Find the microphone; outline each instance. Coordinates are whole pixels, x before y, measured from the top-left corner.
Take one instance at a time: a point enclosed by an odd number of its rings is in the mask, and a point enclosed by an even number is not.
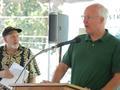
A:
[[[80,43],[81,39],[78,37],[77,37],[73,39],[68,41],[62,42],[54,46],[52,46],[56,48],[69,44]]]
[[[50,50],[52,50],[56,48],[58,48],[65,45],[70,44],[80,43],[81,39],[78,37],[75,38],[71,40],[59,43],[57,45],[53,46],[50,48],[44,49],[36,54],[30,59],[28,61],[25,65],[23,69],[15,82],[16,84],[22,74],[23,72],[29,64],[37,55],[41,54]]]

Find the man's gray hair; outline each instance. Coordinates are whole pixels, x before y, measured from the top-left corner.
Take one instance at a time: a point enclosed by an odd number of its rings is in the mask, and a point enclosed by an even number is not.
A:
[[[98,4],[98,6],[100,9],[100,15],[105,18],[103,19],[106,21],[108,16],[108,12],[107,8],[100,4]]]
[[[102,5],[98,3],[96,3],[89,6],[93,6],[97,8],[98,8],[100,16],[102,16],[103,17],[105,22],[106,22],[108,16],[108,12],[107,8]]]

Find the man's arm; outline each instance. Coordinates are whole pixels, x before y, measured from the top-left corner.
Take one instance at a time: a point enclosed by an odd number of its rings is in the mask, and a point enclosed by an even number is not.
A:
[[[113,77],[106,85],[102,90],[116,90],[116,89],[120,84],[120,73],[116,73]]]
[[[59,83],[61,79],[67,71],[69,67],[65,64],[64,63],[60,63],[56,69],[52,79],[52,82]]]

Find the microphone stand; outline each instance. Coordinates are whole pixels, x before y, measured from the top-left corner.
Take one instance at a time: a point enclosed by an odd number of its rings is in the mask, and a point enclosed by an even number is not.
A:
[[[59,64],[61,62],[62,50],[62,45],[59,49]]]
[[[23,72],[29,64],[37,55],[41,54],[50,50],[52,50],[58,47],[54,46],[53,46],[50,48],[44,49],[36,54],[30,59],[28,61],[25,65],[23,69],[15,82],[16,84],[22,74]]]
[[[69,41],[63,42],[60,43],[56,45],[51,47],[51,48],[44,49],[36,54],[30,59],[28,61],[25,65],[23,69],[15,82],[16,83],[19,79],[23,72],[31,61],[38,55],[42,53],[46,52],[50,50],[52,50],[56,48],[60,47],[59,55],[60,53],[59,60],[60,63],[61,59],[62,46],[65,45],[72,43],[79,43],[80,42],[80,38],[78,37],[77,37],[74,39]]]

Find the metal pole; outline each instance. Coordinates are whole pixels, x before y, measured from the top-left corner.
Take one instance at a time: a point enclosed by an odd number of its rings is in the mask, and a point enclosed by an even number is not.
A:
[[[62,50],[62,45],[59,49],[59,64],[61,62]]]

